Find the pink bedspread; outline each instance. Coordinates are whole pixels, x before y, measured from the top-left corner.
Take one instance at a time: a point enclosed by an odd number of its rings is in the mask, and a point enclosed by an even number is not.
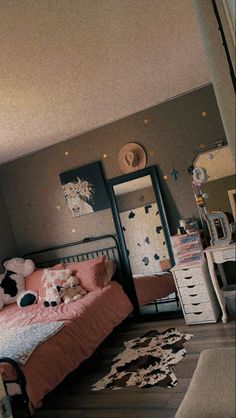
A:
[[[134,282],[137,295],[140,306],[142,306],[152,302],[157,299],[163,298],[171,294],[176,291],[176,288],[173,277],[171,273],[165,273],[161,274],[143,275],[138,275],[134,276]]]
[[[0,329],[18,325],[26,325],[38,322],[60,321],[64,321],[65,325],[59,332],[38,346],[32,354],[22,369],[26,378],[27,384],[26,388],[29,397],[31,410],[41,405],[43,397],[53,389],[57,384],[63,380],[66,375],[79,366],[81,362],[91,356],[100,343],[108,336],[115,326],[122,322],[133,309],[132,305],[122,288],[117,282],[110,282],[110,284],[102,289],[93,291],[80,300],[69,304],[62,304],[53,308],[52,307],[46,308],[38,304],[23,308],[19,308],[14,304],[6,307],[0,311]]]

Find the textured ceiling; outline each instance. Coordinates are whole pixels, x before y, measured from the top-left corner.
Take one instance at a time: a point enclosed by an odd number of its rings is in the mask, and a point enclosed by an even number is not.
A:
[[[149,107],[210,82],[210,78],[191,1],[187,0],[19,0],[0,0],[1,19],[0,32],[1,51],[0,60],[0,163],[2,163],[92,129]]]

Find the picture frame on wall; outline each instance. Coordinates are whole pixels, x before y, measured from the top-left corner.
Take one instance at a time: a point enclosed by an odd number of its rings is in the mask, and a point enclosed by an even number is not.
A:
[[[109,199],[107,193],[100,160],[93,163],[64,172],[59,175],[66,201],[73,217],[76,217],[99,211],[106,209],[110,207]]]

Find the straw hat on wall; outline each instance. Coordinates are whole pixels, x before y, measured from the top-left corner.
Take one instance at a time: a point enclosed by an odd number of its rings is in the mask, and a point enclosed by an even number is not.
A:
[[[146,164],[146,160],[147,160],[145,151],[142,146],[136,143],[129,143],[125,145],[121,148],[121,149],[118,156],[118,163],[120,168],[123,173],[128,173],[136,171],[145,168]]]

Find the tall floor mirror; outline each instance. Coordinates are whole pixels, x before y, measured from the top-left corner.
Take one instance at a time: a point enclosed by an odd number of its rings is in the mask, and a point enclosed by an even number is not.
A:
[[[145,287],[145,277],[163,272],[169,270],[173,264],[173,257],[170,240],[170,235],[158,181],[157,170],[155,165],[129,174],[127,174],[117,177],[107,181],[115,225],[120,244],[123,265],[129,288],[129,293],[132,297],[136,312],[140,313],[140,302],[137,296],[135,281],[135,277],[142,277]],[[146,285],[150,287],[150,282]]]

